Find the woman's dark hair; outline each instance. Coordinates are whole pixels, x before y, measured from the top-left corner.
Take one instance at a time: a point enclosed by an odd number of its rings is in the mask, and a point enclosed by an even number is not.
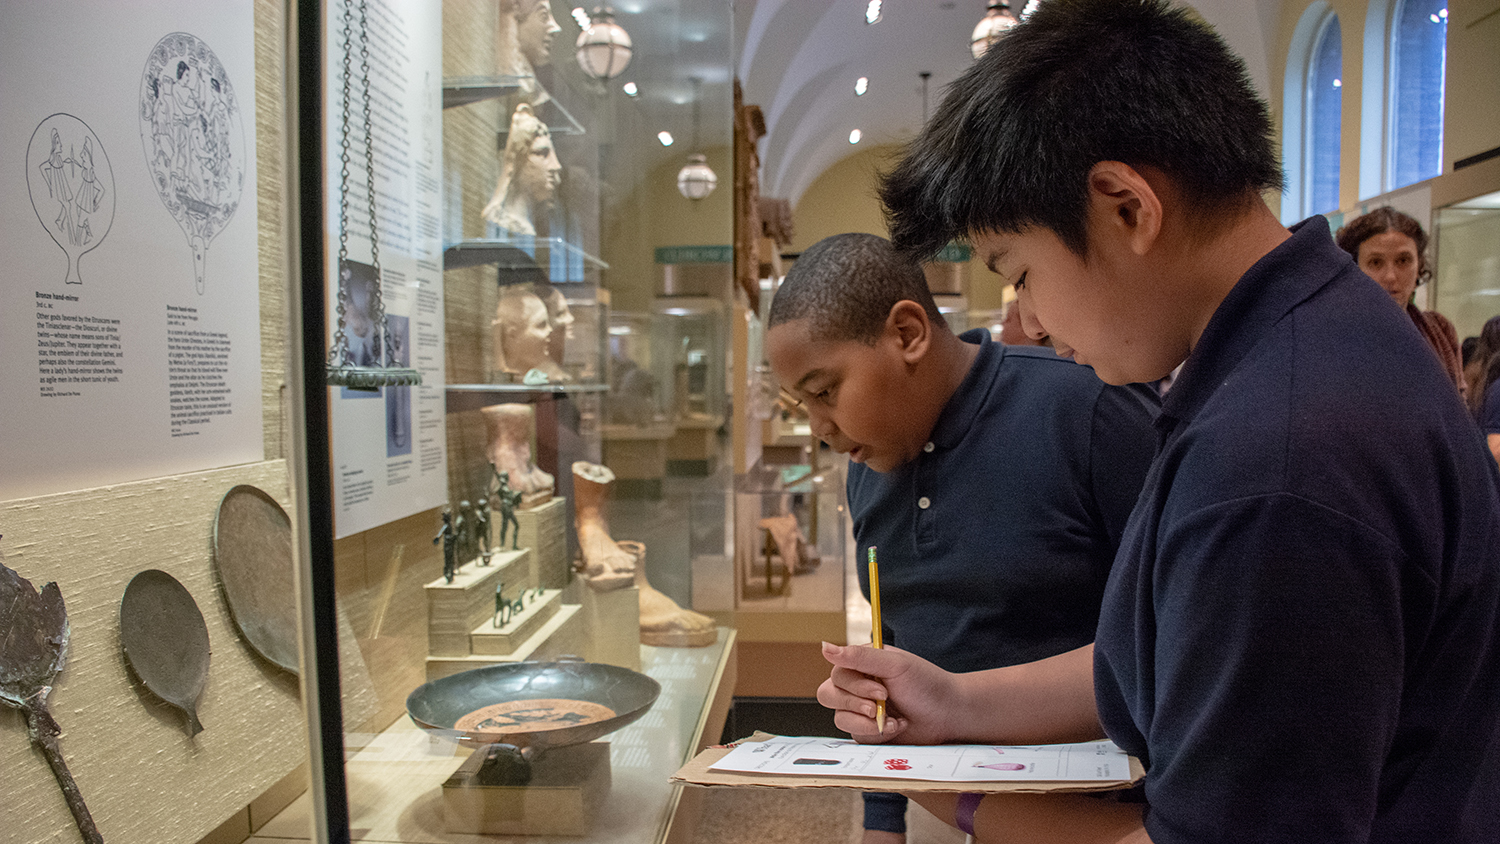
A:
[[[1243,64],[1211,28],[1162,0],[1049,0],[999,40],[949,88],[935,114],[884,181],[881,193],[894,246],[913,257],[927,258],[951,240],[986,231],[1018,232],[1032,225],[1052,230],[1075,254],[1086,255],[1087,175],[1097,162],[1112,161],[1159,170],[1182,195],[1193,218],[1214,223],[1243,208],[1258,192],[1283,186],[1267,107],[1256,93]]]
[[[1480,332],[1474,353],[1473,359],[1478,365],[1468,385],[1467,398],[1472,412],[1477,416],[1483,412],[1486,395],[1495,381],[1500,379],[1500,316],[1495,316],[1487,320]]]
[[[1334,237],[1339,247],[1358,260],[1359,247],[1370,238],[1392,230],[1410,237],[1416,245],[1418,260],[1418,284],[1430,280],[1431,270],[1427,257],[1428,236],[1419,222],[1412,217],[1389,206],[1381,206],[1345,224]]]

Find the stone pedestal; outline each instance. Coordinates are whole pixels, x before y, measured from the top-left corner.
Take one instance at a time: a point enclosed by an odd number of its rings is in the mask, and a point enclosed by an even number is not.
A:
[[[634,586],[603,592],[596,591],[580,579],[574,582],[566,593],[564,600],[578,603],[583,618],[587,644],[584,655],[588,661],[619,666],[640,671],[640,590]]]
[[[440,578],[425,585],[428,605],[428,653],[434,656],[467,656],[470,652],[470,633],[483,622],[493,617],[496,585],[503,580],[509,593],[515,594],[531,584],[531,549],[523,548],[517,551],[498,552],[492,555],[489,566],[480,566],[477,561],[459,567],[451,584]]]
[[[526,786],[491,786],[478,783],[478,772],[485,753],[482,749],[474,752],[442,786],[443,817],[446,832],[492,835],[555,835],[580,836],[588,834],[593,813],[608,795],[611,780],[609,742],[597,742],[550,749],[532,764],[532,779]]]
[[[525,602],[525,606],[502,625],[496,626],[493,616],[470,633],[470,653],[477,655],[510,655],[522,648],[540,629],[547,621],[557,614],[561,606],[561,590],[547,590],[542,596]]]
[[[571,567],[567,549],[566,500],[561,497],[554,497],[549,501],[534,508],[517,510],[516,515],[519,525],[519,546],[532,549],[533,584],[547,589],[563,589],[571,579]]]

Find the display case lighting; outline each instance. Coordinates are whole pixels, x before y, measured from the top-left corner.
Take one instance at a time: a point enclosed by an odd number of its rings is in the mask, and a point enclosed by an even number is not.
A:
[[[637,84],[632,81],[630,82],[626,82],[622,87],[623,92],[628,96],[635,97],[639,94],[639,90]]]
[[[858,144],[862,137],[862,132],[858,129],[853,129],[849,135],[849,144]]]
[[[867,25],[872,25],[882,20],[882,0],[869,0],[865,13],[865,21]]]
[[[664,147],[669,147],[674,143],[674,139],[672,135],[669,131],[663,130],[657,134],[658,139]]]
[[[857,79],[854,88],[856,96],[861,96],[866,93],[868,86],[868,78],[862,76]]]

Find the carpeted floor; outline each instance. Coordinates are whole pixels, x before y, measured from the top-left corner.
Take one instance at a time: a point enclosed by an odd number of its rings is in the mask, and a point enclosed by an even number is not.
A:
[[[703,816],[692,844],[859,844],[862,836],[863,803],[859,792],[848,789],[794,789],[718,788],[709,790]],[[917,806],[908,809],[908,844],[963,844],[965,837],[961,832],[937,820]]]
[[[718,788],[709,790],[703,817],[693,844],[814,844],[859,844],[862,805],[858,792],[846,789],[794,789]]]

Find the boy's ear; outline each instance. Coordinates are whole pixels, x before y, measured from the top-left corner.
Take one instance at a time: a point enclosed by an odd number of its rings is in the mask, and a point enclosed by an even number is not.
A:
[[[1092,221],[1099,227],[1090,238],[1108,236],[1124,244],[1135,256],[1145,255],[1155,243],[1161,232],[1163,211],[1160,197],[1140,171],[1122,162],[1104,161],[1096,163],[1088,174],[1089,211]]]
[[[926,353],[932,343],[932,326],[925,309],[914,301],[902,300],[893,305],[886,322],[886,335],[898,341],[900,353],[905,363],[909,365],[918,362]]]

